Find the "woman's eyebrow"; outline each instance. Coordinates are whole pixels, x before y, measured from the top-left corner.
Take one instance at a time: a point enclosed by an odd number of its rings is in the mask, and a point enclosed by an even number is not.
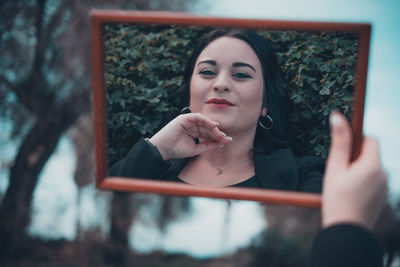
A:
[[[204,63],[206,64],[210,64],[216,66],[217,64],[218,63],[214,60],[206,60],[199,62],[197,65],[197,66]]]
[[[256,71],[256,69],[251,65],[247,63],[241,62],[235,62],[231,65],[234,67],[247,67],[251,68],[255,73]]]

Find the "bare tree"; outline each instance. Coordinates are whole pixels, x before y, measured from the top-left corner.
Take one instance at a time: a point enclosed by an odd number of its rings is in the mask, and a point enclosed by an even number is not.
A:
[[[182,10],[193,1],[173,0],[174,6],[168,6],[167,1],[155,0],[74,1],[40,0],[0,1],[0,116],[11,122],[13,127],[12,136],[20,141],[17,154],[12,162],[9,173],[9,185],[4,195],[0,208],[0,253],[10,255],[14,252],[19,241],[24,235],[25,229],[29,222],[32,197],[41,171],[55,149],[61,136],[82,115],[91,111],[90,93],[91,95],[89,8],[115,8],[148,9],[167,8],[175,10]],[[119,193],[113,201],[113,207],[121,206],[128,199],[127,195]],[[131,216],[122,209],[113,211],[115,217],[126,216],[127,222]],[[129,224],[125,223],[119,227],[126,229]]]
[[[32,196],[40,172],[55,148],[61,135],[76,119],[83,112],[87,111],[90,106],[89,101],[89,82],[83,82],[79,79],[73,80],[72,89],[68,77],[75,74],[64,64],[66,60],[62,52],[59,32],[66,32],[65,12],[69,7],[69,2],[61,2],[54,11],[49,11],[49,7],[45,0],[39,0],[35,2],[31,1],[2,2],[1,19],[5,21],[3,25],[7,25],[1,31],[2,46],[1,51],[3,60],[1,68],[1,94],[5,96],[2,101],[5,108],[14,108],[12,115],[15,121],[16,134],[20,133],[22,138],[18,151],[10,170],[9,185],[0,208],[0,226],[1,251],[6,252],[13,251],[22,235],[29,221]],[[20,126],[28,122],[30,127]],[[23,135],[21,130],[28,132]]]

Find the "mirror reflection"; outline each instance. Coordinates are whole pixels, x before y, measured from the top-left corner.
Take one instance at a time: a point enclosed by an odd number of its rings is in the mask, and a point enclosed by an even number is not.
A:
[[[353,106],[354,76],[358,46],[358,34],[339,32],[270,31],[263,29],[231,29],[161,25],[104,24],[106,102],[107,106],[107,149],[109,172],[111,176],[133,177],[180,182],[202,186],[220,187],[234,186],[320,193],[325,160],[329,144],[328,115],[332,109],[340,110],[350,120]]]

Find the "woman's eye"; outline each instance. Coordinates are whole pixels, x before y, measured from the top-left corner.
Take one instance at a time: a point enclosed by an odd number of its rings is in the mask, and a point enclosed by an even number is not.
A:
[[[252,78],[249,74],[242,72],[237,72],[239,73],[235,73],[233,76],[238,79],[247,79]]]
[[[203,70],[201,70],[200,69],[199,74],[206,76],[212,76],[216,74],[214,71],[207,69]]]

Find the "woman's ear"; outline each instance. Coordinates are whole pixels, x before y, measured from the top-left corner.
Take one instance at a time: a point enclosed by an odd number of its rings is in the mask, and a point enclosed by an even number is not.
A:
[[[261,117],[264,117],[267,113],[268,109],[267,111],[267,107],[263,107],[261,111]]]

